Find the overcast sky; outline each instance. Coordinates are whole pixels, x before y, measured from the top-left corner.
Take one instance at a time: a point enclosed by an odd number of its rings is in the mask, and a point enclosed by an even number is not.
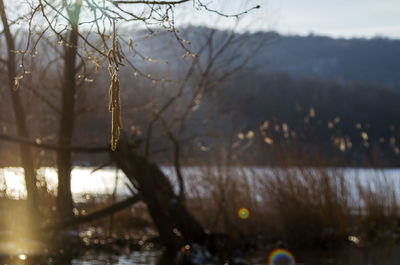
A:
[[[203,3],[208,3],[210,8],[232,15],[260,4],[260,9],[252,10],[249,14],[245,15],[237,29],[242,31],[275,30],[284,34],[294,34],[307,35],[311,33],[336,37],[370,37],[381,36],[400,39],[400,0],[202,0]],[[221,28],[230,28],[236,22],[235,18],[225,18],[203,10],[194,11],[192,1],[182,5],[178,5],[175,14],[176,24],[181,25],[193,24]],[[12,7],[17,10],[24,0],[7,0],[12,15]],[[140,11],[140,7],[135,8]]]
[[[217,0],[216,8],[225,10],[226,13],[231,13],[243,6],[243,2],[248,2],[248,6],[253,6],[259,3],[261,4],[261,8],[252,12],[249,16],[246,17],[240,27],[241,30],[247,29],[251,31],[260,30],[276,30],[282,33],[299,34],[306,35],[310,33],[340,37],[365,37],[384,36],[394,38],[400,38],[400,0],[257,0]],[[185,20],[195,24],[206,24],[209,26],[217,26],[221,28],[227,27],[232,24],[232,20],[219,18],[220,19],[209,19],[207,15],[198,12],[195,17],[191,16]]]

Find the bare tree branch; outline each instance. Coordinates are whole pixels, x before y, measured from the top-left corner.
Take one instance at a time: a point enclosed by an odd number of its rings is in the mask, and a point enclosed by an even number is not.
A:
[[[125,1],[121,0],[123,1],[114,1],[111,3],[118,4],[139,4],[156,5],[175,5],[180,4],[191,1],[189,0],[171,1],[134,1],[136,0],[128,1],[130,0]]]

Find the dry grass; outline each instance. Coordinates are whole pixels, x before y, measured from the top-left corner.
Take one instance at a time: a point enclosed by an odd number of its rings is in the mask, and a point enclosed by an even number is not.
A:
[[[359,238],[363,244],[397,240],[399,236],[399,216],[396,186],[381,172],[376,169],[376,176],[370,176],[371,180],[366,182],[365,178],[355,177],[350,180],[341,169],[323,168],[292,168],[218,167],[194,167],[190,172],[186,170],[187,206],[208,231],[228,233],[231,237],[242,239],[259,246],[265,244],[282,240],[292,245],[308,246],[312,245],[327,246],[346,241],[351,235]],[[122,237],[133,232],[143,239],[141,232],[153,226],[145,205],[137,205],[116,214],[111,220],[108,216],[87,226],[101,227],[101,234]],[[18,225],[14,220],[23,220],[25,206],[23,201],[18,202],[7,198],[7,187],[0,189],[0,205],[2,216],[2,226],[8,225],[7,229],[13,229],[10,224]],[[43,179],[40,183],[41,210],[49,222],[55,217],[55,194],[47,188]],[[86,202],[76,206],[79,214],[91,212],[109,205],[112,201],[112,197],[101,200],[91,197]],[[248,208],[250,215],[247,219],[240,218],[237,211],[241,208]],[[110,221],[114,226],[110,230]]]
[[[196,174],[187,175],[190,188],[189,208],[208,230],[228,233],[233,236],[261,243],[283,240],[291,244],[304,246],[309,245],[329,246],[346,241],[349,236],[355,236],[368,243],[397,238],[397,226],[399,218],[398,210],[398,203],[394,185],[385,178],[371,176],[373,185],[366,185],[361,178],[355,178],[352,185],[344,175],[343,170],[337,170],[329,168],[275,168],[265,169],[234,167],[229,169],[225,168],[204,168]],[[246,219],[240,219],[236,211],[243,207],[249,209],[251,215]]]

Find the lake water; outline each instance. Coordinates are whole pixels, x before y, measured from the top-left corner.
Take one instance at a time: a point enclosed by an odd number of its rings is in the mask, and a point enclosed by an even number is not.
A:
[[[71,183],[71,187],[74,199],[77,201],[83,200],[85,194],[112,194],[117,183],[117,196],[126,196],[130,194],[130,190],[126,187],[129,181],[121,171],[114,168],[105,168],[98,170],[91,167],[75,167],[72,172]],[[324,170],[333,177],[339,175],[343,175],[348,183],[350,190],[355,188],[357,182],[370,187],[374,190],[384,189],[389,186],[394,188],[398,198],[400,198],[400,169],[378,169],[356,168],[337,168]],[[223,168],[184,167],[182,170],[186,183],[188,187],[203,177],[211,175],[217,177],[225,177],[233,172],[236,177],[245,177],[250,184],[260,178],[276,174],[281,174],[284,170],[263,167]],[[6,190],[7,195],[16,198],[22,198],[26,196],[25,182],[22,168],[8,168],[0,168],[0,190]],[[55,191],[57,186],[57,171],[53,168],[43,167],[38,170],[39,179],[46,180],[48,190]],[[171,181],[176,183],[176,177],[174,168],[165,166],[161,169],[170,177]],[[307,168],[308,171],[316,170],[317,171],[322,169],[317,169]],[[296,168],[290,169],[296,173]],[[203,192],[207,193],[206,188]]]
[[[249,254],[242,259],[240,264],[253,265],[396,265],[400,264],[400,246],[394,246],[369,248],[361,249],[353,246],[349,246],[333,251],[310,250],[294,253],[292,253],[295,259],[295,263],[286,262],[282,260],[273,264],[269,264],[268,257],[271,252],[262,250]],[[16,258],[1,264],[14,264],[23,265],[36,264],[59,265],[174,265],[170,263],[159,263],[162,256],[162,251],[134,251],[130,253],[117,256],[100,252],[98,253],[94,252],[85,254],[77,258],[66,259],[66,257],[60,258],[50,258],[43,260],[37,260],[34,262],[28,259],[24,260]],[[198,265],[218,265],[215,263],[198,263]]]
[[[390,245],[371,248],[358,248],[354,246],[347,246],[333,251],[309,250],[296,253],[292,253],[295,259],[296,265],[396,265],[400,264],[400,245]],[[87,255],[72,260],[70,264],[77,265],[104,265],[108,264],[119,265],[156,265],[162,254],[160,251],[135,251],[129,254],[121,256],[112,256],[103,254],[97,255]],[[295,265],[283,260],[274,264],[268,264],[268,257],[271,251],[263,251],[261,250],[250,254],[241,259],[247,265]],[[205,265],[208,263],[202,263],[198,265]],[[171,264],[158,264],[161,265],[173,265]],[[209,263],[209,265],[214,265]]]

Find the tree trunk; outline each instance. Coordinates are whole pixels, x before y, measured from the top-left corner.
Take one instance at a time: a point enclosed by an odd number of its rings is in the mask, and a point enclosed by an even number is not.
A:
[[[61,116],[59,129],[58,144],[61,146],[69,146],[71,145],[74,128],[74,112],[76,88],[76,62],[78,38],[78,27],[74,25],[69,33],[68,43],[65,47],[64,60],[64,81],[62,89],[62,97]],[[73,214],[73,203],[71,191],[71,181],[72,159],[72,155],[70,150],[60,150],[57,154],[58,180],[58,188],[57,207],[61,218],[71,218]]]
[[[21,102],[19,88],[14,84],[17,73],[16,72],[15,46],[13,37],[10,31],[3,0],[0,0],[0,14],[7,45],[8,55],[7,63],[8,75],[8,81],[16,124],[17,136],[29,139],[29,134],[26,121],[26,114]],[[27,194],[27,200],[30,213],[32,218],[34,218],[33,223],[34,225],[39,213],[38,205],[39,207],[36,180],[36,170],[35,170],[33,158],[31,150],[29,146],[24,144],[19,144],[20,153],[22,166],[24,169],[25,178]]]
[[[153,220],[160,234],[160,238],[167,250],[172,251],[176,251],[184,244],[197,242],[201,244],[205,242],[206,235],[202,227],[189,212],[184,204],[180,201],[178,196],[174,193],[173,188],[169,180],[156,164],[152,163],[140,156],[130,149],[128,144],[122,137],[119,142],[117,150],[111,153],[111,157],[115,161],[117,165],[126,175],[137,188],[142,200],[146,203]]]

